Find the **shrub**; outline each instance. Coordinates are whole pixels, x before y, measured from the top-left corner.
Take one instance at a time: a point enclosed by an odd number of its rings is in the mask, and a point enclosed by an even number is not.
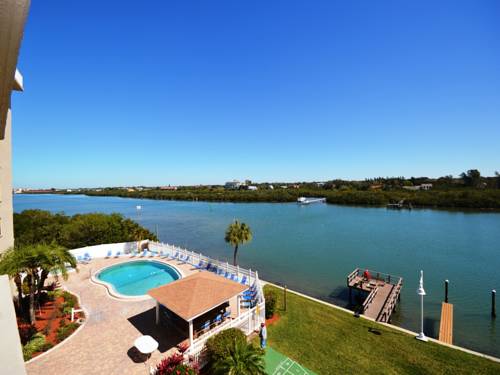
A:
[[[45,346],[46,344],[46,340],[45,336],[41,333],[36,333],[27,344],[23,346],[23,356],[25,361],[31,359],[33,354],[37,352],[41,352]]]
[[[79,324],[75,322],[71,322],[71,323],[63,325],[59,327],[56,334],[58,342],[62,341],[72,334],[79,326]]]
[[[175,367],[172,372],[172,375],[197,375],[198,373],[198,371],[194,368],[188,365],[180,364]]]
[[[77,297],[72,294],[66,291],[63,291],[62,293],[62,297],[63,297],[65,302],[63,303],[67,306],[71,308],[75,307],[77,303]]]
[[[210,364],[212,364],[220,360],[227,358],[230,354],[230,349],[235,343],[245,343],[246,345],[247,340],[245,334],[240,330],[236,328],[230,328],[219,333],[213,336],[207,340],[206,346],[207,354],[207,358]]]
[[[155,371],[155,375],[194,375],[198,373],[197,368],[181,364],[184,359],[183,354],[175,353],[170,356],[163,359],[157,366]]]
[[[265,302],[265,315],[266,319],[267,319],[271,318],[274,314],[276,309],[277,299],[277,295],[275,291],[273,290],[266,289],[264,292]]]

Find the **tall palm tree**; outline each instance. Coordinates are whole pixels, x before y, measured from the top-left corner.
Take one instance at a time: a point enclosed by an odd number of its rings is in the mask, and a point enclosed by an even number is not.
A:
[[[76,269],[76,261],[72,254],[66,249],[56,244],[36,244],[10,249],[0,257],[0,274],[6,274],[13,278],[17,286],[20,305],[22,300],[22,286],[23,274],[27,283],[29,294],[29,318],[31,323],[35,324],[35,300],[39,295],[50,272],[54,273],[57,278],[60,273],[65,280],[67,277],[68,265]]]
[[[220,360],[213,365],[213,371],[214,375],[266,375],[264,364],[262,351],[256,348],[251,344],[243,342],[238,342],[235,340],[229,351],[230,352],[229,356]]]
[[[226,230],[225,237],[225,241],[234,247],[233,263],[236,267],[237,263],[237,256],[239,245],[241,245],[252,240],[252,233],[249,226],[245,223],[241,223],[237,220],[230,224]]]

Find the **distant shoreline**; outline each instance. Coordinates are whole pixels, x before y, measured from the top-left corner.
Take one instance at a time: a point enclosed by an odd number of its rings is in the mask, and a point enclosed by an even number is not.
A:
[[[119,189],[111,189],[100,191],[61,192],[24,192],[20,194],[45,194],[78,195],[159,200],[194,201],[226,203],[289,203],[296,202],[298,197],[306,196],[325,197],[328,204],[367,207],[384,207],[388,204],[398,202],[402,200],[411,204],[413,208],[485,212],[500,212],[500,189],[479,189],[463,188],[461,189],[418,191],[393,190],[389,191],[366,191],[352,190],[322,191],[318,189],[259,190],[255,191],[241,190],[182,189],[174,191],[169,191],[154,189],[139,191],[127,191]]]

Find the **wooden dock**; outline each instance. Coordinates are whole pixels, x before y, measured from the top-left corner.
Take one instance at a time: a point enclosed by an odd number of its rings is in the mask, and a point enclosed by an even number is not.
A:
[[[349,289],[349,294],[350,302],[352,302],[352,289],[364,292],[368,294],[363,303],[360,311],[366,316],[374,319],[380,322],[389,322],[392,313],[395,309],[396,305],[400,298],[400,294],[402,286],[403,278],[368,270],[369,275],[368,279],[362,270],[357,268],[347,276],[347,285]]]
[[[453,304],[442,302],[441,318],[440,322],[439,337],[439,341],[441,341],[448,344],[452,344],[453,336]]]

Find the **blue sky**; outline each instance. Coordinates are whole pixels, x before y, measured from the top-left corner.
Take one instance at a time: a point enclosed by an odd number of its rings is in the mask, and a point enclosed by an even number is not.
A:
[[[440,176],[478,167],[487,176],[500,169],[500,2],[496,1],[347,1],[147,1],[33,1],[18,64],[25,78],[25,92],[13,94],[13,148],[14,184],[18,187],[58,187],[219,183],[235,178],[262,181],[293,181],[386,176]]]

